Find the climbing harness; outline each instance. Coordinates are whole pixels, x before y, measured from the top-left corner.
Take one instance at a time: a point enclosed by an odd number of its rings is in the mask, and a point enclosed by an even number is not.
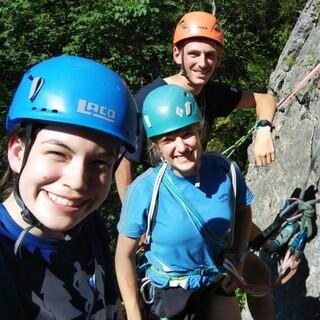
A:
[[[279,111],[283,112],[284,110],[284,106],[285,102],[295,95],[303,88],[304,88],[308,81],[316,75],[320,70],[320,63],[318,63],[301,81],[297,83],[291,91],[279,101],[276,107],[276,110]],[[256,127],[256,125],[255,125],[250,129],[248,130],[247,134],[243,136],[239,139],[232,145],[222,152],[222,154],[227,156],[228,158],[234,153],[236,149],[242,145],[251,135],[254,131]]]

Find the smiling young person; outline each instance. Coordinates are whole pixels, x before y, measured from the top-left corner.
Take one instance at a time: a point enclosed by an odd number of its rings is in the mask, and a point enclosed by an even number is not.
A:
[[[228,278],[224,278],[220,258],[223,251],[228,250],[238,257],[249,240],[251,221],[251,211],[250,204],[253,198],[252,194],[246,185],[237,165],[214,153],[203,153],[201,135],[202,131],[200,111],[195,100],[190,92],[176,85],[166,85],[153,90],[147,97],[143,106],[143,122],[149,141],[149,151],[152,162],[157,166],[149,169],[135,180],[129,187],[125,197],[118,226],[119,234],[116,252],[116,270],[118,282],[126,309],[128,320],[137,320],[142,318],[138,297],[135,252],[141,236],[146,234],[148,245],[145,255],[146,259],[144,281],[151,293],[152,304],[151,308],[153,315],[177,320],[184,319],[241,319],[239,307],[233,293],[235,286]],[[153,205],[155,209],[153,219],[148,213]],[[231,234],[234,241],[226,241],[226,236]],[[242,263],[236,266],[241,271],[243,267]],[[232,181],[236,177],[236,186]]]
[[[7,115],[6,127],[9,133],[7,147],[8,169],[6,177],[1,183],[3,200],[0,206],[0,311],[2,319],[113,319],[116,295],[115,284],[112,274],[112,261],[107,252],[107,239],[103,221],[97,210],[108,194],[119,149],[122,145],[133,151],[135,146],[136,120],[136,107],[125,83],[117,74],[97,62],[84,58],[64,55],[46,60],[32,67],[23,77],[17,89]]]
[[[181,18],[176,27],[173,39],[173,59],[180,68],[179,73],[165,77],[159,77],[139,90],[135,97],[140,112],[144,101],[147,94],[157,87],[169,84],[178,85],[192,93],[195,97],[202,113],[203,130],[204,134],[202,143],[205,150],[209,139],[214,118],[228,115],[235,109],[256,108],[258,122],[254,150],[255,163],[259,166],[270,164],[275,158],[274,149],[271,133],[273,119],[276,109],[274,97],[268,94],[240,90],[215,81],[210,81],[222,58],[224,47],[224,39],[221,27],[216,17],[209,13],[196,11],[188,13]],[[132,180],[131,163],[142,163],[146,161],[145,148],[145,131],[141,126],[137,150],[134,154],[127,153],[116,173],[116,178],[119,195],[122,200],[127,187]]]

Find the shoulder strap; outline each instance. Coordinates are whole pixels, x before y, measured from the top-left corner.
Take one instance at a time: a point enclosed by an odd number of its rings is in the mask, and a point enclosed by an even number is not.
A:
[[[151,231],[155,222],[156,215],[157,211],[157,207],[159,192],[160,185],[164,174],[168,165],[168,163],[164,162],[161,167],[160,169],[154,168],[155,172],[157,172],[157,175],[154,183],[151,201],[147,217],[147,229],[145,234],[146,240],[145,239],[146,244],[150,244],[150,239]]]

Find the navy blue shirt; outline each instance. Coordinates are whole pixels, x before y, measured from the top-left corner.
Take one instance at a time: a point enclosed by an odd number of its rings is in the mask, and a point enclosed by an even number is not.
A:
[[[204,151],[210,138],[210,132],[214,119],[221,116],[225,117],[231,113],[237,106],[242,96],[242,92],[236,88],[231,87],[220,83],[212,82],[208,82],[201,91],[199,95],[195,96],[202,113],[204,129],[203,145]],[[129,160],[141,163],[146,161],[145,146],[146,138],[142,122],[140,120],[139,133],[137,139],[137,149],[135,153],[128,153],[124,156]],[[139,113],[141,114],[144,100],[149,93],[156,88],[168,84],[161,77],[155,78],[155,80],[141,88],[134,97],[137,104]]]

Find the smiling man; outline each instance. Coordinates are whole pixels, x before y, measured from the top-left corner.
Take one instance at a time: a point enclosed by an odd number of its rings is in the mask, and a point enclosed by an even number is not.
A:
[[[224,47],[224,37],[218,20],[214,15],[204,12],[189,12],[181,18],[176,27],[173,38],[173,59],[180,68],[179,72],[164,78],[159,77],[139,90],[135,97],[140,113],[144,102],[150,92],[159,87],[169,85],[177,85],[190,92],[194,95],[202,114],[202,147],[205,151],[210,136],[210,132],[214,119],[221,116],[227,116],[236,109],[256,108],[257,118],[254,152],[255,161],[257,166],[264,166],[269,164],[275,159],[274,148],[271,132],[272,128],[272,122],[276,109],[275,99],[269,94],[245,91],[216,82],[210,81],[222,58]],[[119,195],[122,200],[128,185],[132,181],[131,162],[142,163],[146,161],[145,146],[145,131],[141,126],[137,150],[134,154],[128,153],[121,163],[116,173],[116,178]],[[271,297],[253,298],[248,295],[249,307],[255,320],[269,320],[274,319],[274,310]],[[256,256],[252,256],[245,265],[245,270],[249,274],[248,281],[258,281],[257,284],[264,283],[269,276],[268,270]],[[257,279],[249,279],[249,276],[256,276]]]
[[[274,97],[268,94],[245,91],[219,83],[210,81],[222,58],[224,47],[224,38],[221,27],[216,17],[206,12],[190,12],[183,16],[177,25],[173,39],[173,58],[176,64],[180,66],[180,71],[176,74],[164,78],[159,77],[139,90],[135,97],[139,109],[141,112],[143,103],[149,92],[158,87],[169,84],[174,84],[180,86],[194,95],[201,110],[203,118],[202,122],[204,126],[204,135],[202,143],[205,150],[209,140],[211,127],[215,118],[228,115],[235,109],[256,108],[258,123],[254,151],[255,161],[258,166],[267,165],[275,158],[274,147],[271,134],[272,122],[276,109]],[[122,199],[128,184],[132,181],[131,170],[131,162],[141,163],[146,161],[145,148],[145,130],[141,127],[137,151],[132,154],[128,153],[121,163],[116,175],[117,184],[120,197]]]

